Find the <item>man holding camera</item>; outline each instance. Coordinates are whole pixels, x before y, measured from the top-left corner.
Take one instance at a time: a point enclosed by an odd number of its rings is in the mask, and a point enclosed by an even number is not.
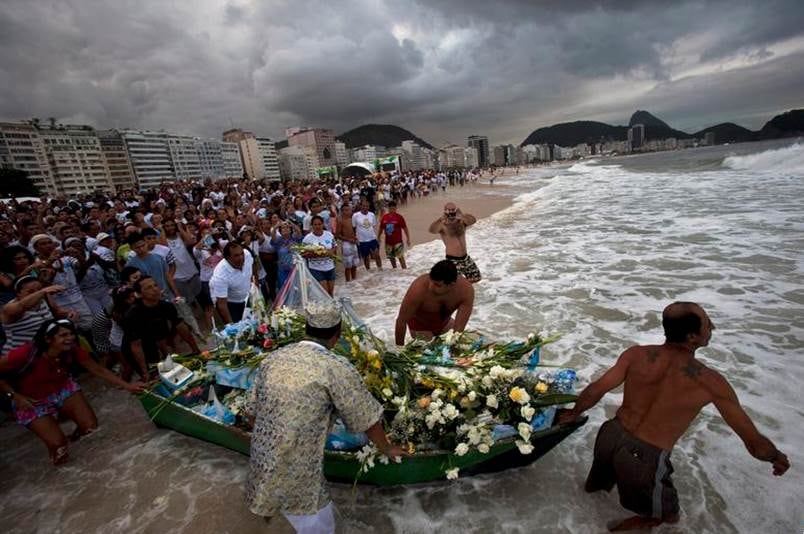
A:
[[[474,224],[477,220],[473,215],[464,214],[454,203],[450,202],[444,205],[444,214],[430,225],[429,232],[435,234],[439,234],[446,247],[446,259],[450,260],[456,267],[459,273],[463,275],[470,283],[475,283],[481,280],[481,274],[477,266],[468,254],[465,236],[466,228]]]

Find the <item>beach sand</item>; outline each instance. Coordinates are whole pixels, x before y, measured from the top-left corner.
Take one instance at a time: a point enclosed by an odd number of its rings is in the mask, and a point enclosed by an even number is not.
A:
[[[510,206],[513,202],[513,197],[505,194],[507,188],[503,185],[497,183],[493,186],[481,182],[473,184],[468,184],[462,188],[458,186],[450,188],[445,192],[438,192],[429,196],[409,201],[407,205],[400,206],[397,211],[405,217],[410,232],[412,245],[424,243],[438,238],[437,234],[431,234],[427,231],[431,223],[443,214],[443,206],[448,202],[454,202],[463,213],[473,215],[478,219],[482,219]]]

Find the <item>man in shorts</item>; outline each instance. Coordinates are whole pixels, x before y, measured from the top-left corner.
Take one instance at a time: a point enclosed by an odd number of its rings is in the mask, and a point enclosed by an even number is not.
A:
[[[385,250],[387,258],[391,261],[392,268],[396,269],[396,261],[398,259],[402,269],[406,269],[406,261],[404,255],[404,248],[402,234],[404,233],[407,246],[411,246],[409,231],[403,216],[397,212],[397,202],[392,200],[388,202],[388,206],[389,212],[381,216],[377,237],[378,243],[382,241],[382,236],[385,235]]]
[[[358,240],[358,249],[360,256],[363,258],[365,269],[370,270],[370,261],[373,257],[377,265],[378,269],[382,269],[382,265],[379,250],[379,244],[376,238],[377,230],[377,220],[375,214],[370,211],[370,201],[365,197],[361,199],[360,207],[360,211],[354,214],[352,218],[352,224],[356,231],[356,235]]]
[[[769,439],[760,434],[742,407],[732,387],[724,377],[695,358],[695,350],[708,345],[714,326],[706,313],[699,305],[689,302],[676,302],[664,308],[663,323],[666,339],[663,345],[634,346],[622,353],[616,364],[583,390],[572,410],[559,413],[559,423],[572,422],[599,401],[604,394],[625,383],[623,401],[615,417],[601,425],[595,444],[593,463],[585,485],[586,492],[609,491],[617,484],[621,504],[638,515],[618,522],[610,527],[611,532],[653,527],[663,523],[676,523],[679,518],[678,496],[670,476],[673,470],[669,457],[675,444],[704,406],[713,403],[726,422],[740,437],[751,455],[758,459],[773,464],[773,475],[780,476],[789,468],[789,460]]]
[[[468,254],[465,235],[467,228],[475,223],[476,219],[473,215],[465,214],[453,203],[449,202],[444,207],[444,214],[430,225],[429,232],[435,234],[439,234],[446,248],[446,258],[454,263],[459,273],[463,275],[470,283],[475,283],[481,280],[481,274],[476,264]]]
[[[342,242],[342,260],[344,268],[345,280],[349,282],[356,279],[357,266],[359,265],[359,257],[357,245],[357,239],[352,221],[353,211],[352,206],[346,201],[341,208],[341,215],[338,221],[336,238]]]

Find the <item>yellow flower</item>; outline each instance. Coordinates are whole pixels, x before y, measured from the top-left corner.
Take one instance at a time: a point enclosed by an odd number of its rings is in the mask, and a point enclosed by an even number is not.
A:
[[[513,401],[523,405],[529,402],[530,398],[529,394],[523,388],[519,387],[514,387],[509,391],[509,396]]]
[[[382,364],[381,360],[377,358],[372,361],[372,366],[376,369],[380,369],[382,365]]]
[[[549,386],[545,383],[541,381],[537,383],[535,387],[535,391],[539,394],[543,394],[547,392],[549,388]]]

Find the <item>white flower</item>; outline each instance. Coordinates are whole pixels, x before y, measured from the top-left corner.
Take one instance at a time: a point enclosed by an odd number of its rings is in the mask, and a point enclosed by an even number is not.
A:
[[[467,396],[468,396],[469,401],[473,402],[476,400],[477,394],[475,391],[470,391]]]
[[[448,419],[453,420],[461,414],[453,404],[447,404],[442,411],[442,415]]]
[[[528,454],[532,453],[534,448],[529,442],[517,440],[516,444],[521,454],[527,455]]]
[[[445,471],[446,475],[447,480],[453,480],[458,478],[459,476],[459,468],[453,468]]]
[[[493,379],[497,379],[497,378],[505,376],[506,372],[506,371],[502,366],[496,365],[491,368],[489,372],[489,376]]]
[[[476,427],[472,427],[467,434],[467,438],[471,445],[477,445],[481,442],[482,436]]]
[[[389,464],[389,459],[387,456],[383,455],[382,454],[379,458],[380,463],[387,465]]]
[[[531,427],[528,423],[520,422],[517,427],[518,433],[524,440],[529,441],[531,434]]]
[[[482,443],[477,446],[478,451],[483,454],[487,454],[490,450],[490,449],[489,445],[485,443]]]
[[[352,342],[356,344],[359,344],[360,340],[360,338],[356,335],[352,337]]]
[[[521,416],[527,421],[531,421],[532,418],[535,413],[535,408],[534,408],[529,405],[524,405],[526,406],[522,406],[520,412],[521,412]]]
[[[498,408],[499,404],[496,395],[488,395],[486,399],[486,406],[487,406],[494,409]]]
[[[456,334],[453,330],[449,330],[442,336],[443,338],[444,344],[449,346],[453,344],[453,343],[459,335],[460,334]]]
[[[391,389],[386,387],[387,388],[383,388],[382,393],[386,398],[390,398],[393,396],[393,392]]]
[[[431,392],[431,397],[433,400],[437,400],[443,393],[443,392],[444,391],[439,388],[435,389]]]
[[[482,385],[487,388],[491,388],[493,385],[493,380],[491,376],[485,375],[481,380]]]
[[[369,350],[367,354],[370,358],[374,358],[379,357],[379,353],[377,350],[371,349],[373,350]]]
[[[459,443],[455,449],[455,454],[459,456],[462,456],[469,452],[469,445],[465,443]]]
[[[529,333],[527,337],[528,342],[531,342],[536,337],[535,333]]]
[[[392,403],[397,406],[400,407],[406,404],[408,400],[404,397],[395,396],[392,400]]]
[[[464,393],[466,388],[465,384],[461,383],[460,383],[457,388],[458,392],[463,393]]]

